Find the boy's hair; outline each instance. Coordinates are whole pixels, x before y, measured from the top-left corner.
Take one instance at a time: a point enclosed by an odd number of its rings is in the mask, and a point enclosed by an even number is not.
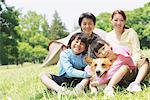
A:
[[[83,18],[87,18],[91,19],[94,23],[94,26],[96,22],[96,18],[92,13],[88,12],[85,12],[87,13],[82,13],[79,18],[78,23],[80,27],[83,19]]]
[[[93,41],[91,45],[91,51],[94,52],[98,53],[98,50],[105,45],[105,44],[109,46],[110,44],[104,40],[102,39],[97,39]]]
[[[74,40],[77,36],[79,40],[80,38],[81,42],[83,42],[85,45],[85,49],[83,53],[81,54],[86,54],[87,51],[89,46],[89,40],[86,34],[87,33],[81,32],[77,32],[79,33],[74,33],[76,34],[72,35],[68,43],[67,48],[71,48],[71,44],[73,40]]]

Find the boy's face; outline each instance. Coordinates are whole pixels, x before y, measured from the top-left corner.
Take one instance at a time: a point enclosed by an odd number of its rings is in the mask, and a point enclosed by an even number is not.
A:
[[[77,36],[72,42],[71,44],[71,48],[75,55],[76,54],[81,54],[85,49],[85,44],[83,42],[82,43],[80,38],[79,40]]]
[[[97,58],[101,58],[110,57],[113,52],[111,49],[111,47],[106,44],[105,45],[101,47],[98,51],[99,52],[95,52],[95,54]]]

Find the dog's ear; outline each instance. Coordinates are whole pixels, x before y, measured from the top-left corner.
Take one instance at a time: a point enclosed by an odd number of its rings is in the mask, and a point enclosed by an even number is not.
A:
[[[90,66],[92,63],[93,59],[91,57],[87,56],[86,55],[85,60]]]
[[[104,58],[106,59],[104,60],[106,65],[111,66],[112,64],[112,63],[108,58]]]

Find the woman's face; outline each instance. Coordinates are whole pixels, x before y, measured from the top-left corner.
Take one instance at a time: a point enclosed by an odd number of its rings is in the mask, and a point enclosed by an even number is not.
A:
[[[93,20],[89,18],[83,18],[82,22],[81,23],[81,27],[82,31],[88,34],[88,36],[92,36],[91,35],[95,27]]]
[[[75,55],[76,54],[81,54],[85,49],[85,44],[83,42],[82,43],[80,38],[79,40],[77,36],[72,42],[71,44],[71,48]]]
[[[123,30],[125,25],[125,21],[122,15],[120,14],[116,14],[112,17],[114,18],[111,20],[112,25],[115,30]]]

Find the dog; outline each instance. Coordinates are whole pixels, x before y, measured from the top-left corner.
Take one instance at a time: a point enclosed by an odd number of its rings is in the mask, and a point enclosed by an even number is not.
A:
[[[85,71],[86,71],[92,74],[92,78],[91,76],[90,81],[94,81],[99,79],[99,78],[103,77],[103,76],[109,69],[112,64],[112,62],[107,58],[98,58],[94,59],[88,56],[86,58],[85,56],[85,61],[89,64],[85,67]],[[90,89],[92,94],[97,94],[97,88],[95,87],[89,86]]]
[[[85,62],[86,61],[88,65],[86,66],[85,71],[88,71],[86,72],[90,71],[92,75],[92,76],[96,76],[100,78],[101,77],[102,77],[105,72],[107,72],[112,64],[110,60],[107,58],[98,58],[94,59],[88,56],[86,56],[85,58]]]

